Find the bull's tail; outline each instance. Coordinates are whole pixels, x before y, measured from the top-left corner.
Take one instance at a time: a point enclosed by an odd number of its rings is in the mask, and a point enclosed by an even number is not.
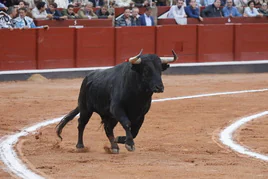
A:
[[[60,122],[56,127],[56,132],[58,137],[62,140],[61,134],[63,129],[65,125],[75,117],[79,112],[79,108],[77,106],[76,108],[66,115]]]

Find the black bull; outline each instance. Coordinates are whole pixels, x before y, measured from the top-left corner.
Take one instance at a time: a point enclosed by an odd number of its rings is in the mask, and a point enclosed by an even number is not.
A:
[[[158,56],[153,54],[141,55],[142,50],[139,55],[132,57],[126,62],[109,69],[92,71],[85,77],[82,83],[78,100],[78,106],[63,118],[57,126],[57,135],[62,139],[60,135],[64,126],[80,112],[80,116],[78,120],[78,142],[76,146],[78,148],[84,148],[83,139],[83,134],[85,127],[93,113],[94,112],[98,113],[100,116],[104,125],[105,132],[111,144],[111,148],[108,150],[112,153],[119,153],[118,143],[125,144],[126,149],[133,152],[135,148],[133,139],[137,136],[140,128],[143,123],[145,115],[149,110],[151,105],[152,96],[154,92],[163,92],[164,88],[161,77],[162,71],[166,70],[169,66],[168,62],[173,62],[177,60],[177,55],[172,49],[173,57],[168,57],[164,59],[160,59]],[[113,130],[119,121],[126,133],[126,136],[119,136],[115,138]]]

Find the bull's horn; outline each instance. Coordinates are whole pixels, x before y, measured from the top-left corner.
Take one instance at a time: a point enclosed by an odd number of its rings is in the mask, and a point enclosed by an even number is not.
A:
[[[163,63],[168,63],[175,62],[178,58],[178,57],[174,50],[172,50],[173,56],[174,57],[161,57],[162,64]]]
[[[141,49],[140,53],[136,56],[129,58],[129,62],[133,64],[139,64],[141,61],[140,57],[142,53],[143,49]]]

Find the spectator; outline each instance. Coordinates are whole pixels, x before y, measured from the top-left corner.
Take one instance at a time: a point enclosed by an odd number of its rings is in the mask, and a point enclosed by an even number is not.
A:
[[[146,7],[150,5],[148,0],[133,0],[134,3],[136,7]]]
[[[33,17],[29,7],[29,3],[28,5],[24,0],[19,0],[18,5],[18,9],[19,9],[23,7],[27,9],[27,14],[25,15],[32,18]]]
[[[259,13],[263,14],[263,16],[268,16],[268,12],[267,3],[263,3],[259,10]]]
[[[191,18],[195,18],[201,20],[199,21],[203,21],[203,19],[200,15],[199,10],[198,6],[197,8],[196,0],[190,0],[190,5],[186,7],[185,8],[186,15]]]
[[[17,16],[17,8],[9,7],[7,11],[7,13],[6,13],[2,11],[0,11],[0,29],[2,28],[6,28],[13,29],[15,26],[13,19]]]
[[[101,19],[113,18],[112,14],[111,16],[110,13],[108,11],[108,7],[109,6],[105,5],[103,6],[99,9],[96,11],[96,14],[100,20]]]
[[[52,3],[48,6],[50,7],[46,9],[47,14],[51,14],[53,17],[54,18],[52,19],[61,20],[67,19],[67,16],[62,16],[61,12],[58,10],[57,9],[57,5],[56,3]]]
[[[131,17],[130,16],[130,8],[125,8],[125,10],[123,16],[120,17],[116,22],[116,26],[132,26],[133,22]]]
[[[139,8],[138,7],[134,7],[132,10],[132,22],[133,20],[132,26],[141,26],[141,22],[139,16]]]
[[[38,2],[36,6],[32,11],[33,18],[38,19],[51,19],[53,18],[52,14],[47,14],[46,10],[45,9],[45,2]]]
[[[99,17],[94,13],[93,8],[93,4],[92,2],[88,2],[85,6],[85,7],[80,8],[78,12],[78,17],[82,19],[96,19]]]
[[[114,0],[110,0],[109,3],[111,5],[107,6],[110,8],[108,8],[108,12],[112,15],[116,14],[115,13],[116,4]]]
[[[27,16],[26,17],[27,9],[25,8],[20,8],[19,11],[19,17],[18,17],[14,19],[15,23],[15,27],[18,28],[22,29],[35,28],[42,28],[47,29],[50,28],[46,25],[42,26],[36,26],[32,18],[31,18]]]
[[[244,12],[244,7],[246,7],[248,2],[248,0],[234,0],[234,3],[240,14],[243,14]]]
[[[67,8],[69,4],[69,0],[54,0],[54,3],[56,3],[58,8],[62,8],[66,9]]]
[[[72,0],[71,4],[75,6],[76,7],[82,7],[80,6],[84,5],[90,1],[87,0]]]
[[[17,1],[16,3],[17,0],[0,0],[0,3],[4,5],[5,7],[9,7],[13,6],[17,4]]]
[[[255,2],[256,1],[252,0],[248,2],[248,7],[246,7],[244,13],[244,17],[259,17],[264,15],[260,13],[259,13],[255,7],[254,8],[255,4]]]
[[[187,17],[187,16],[184,9],[183,4],[184,3],[183,0],[178,0],[177,3],[177,5],[173,5],[170,9],[168,14],[168,18],[182,18]]]
[[[131,0],[116,0],[116,3],[117,7],[133,7],[134,6],[134,2]]]
[[[261,4],[260,0],[254,0],[255,2],[255,8],[256,6],[259,7],[261,6]]]
[[[152,12],[152,8],[148,6],[148,8],[147,6],[144,14],[143,14],[139,17],[141,22],[141,26],[153,26],[155,25],[153,16],[151,16]]]
[[[197,6],[198,7],[203,6],[201,4],[201,0],[196,0]],[[190,5],[190,0],[186,0],[186,6]]]
[[[259,0],[261,4],[266,3],[267,5],[268,0]]]
[[[3,3],[0,3],[0,9],[2,9],[6,11],[8,10],[8,6],[7,8]]]
[[[25,3],[27,3],[29,8],[32,9],[35,7],[35,3],[34,0],[24,0]]]
[[[62,11],[62,15],[65,16],[67,16],[68,19],[77,19],[78,17],[78,13],[77,15],[74,11],[74,6],[70,4],[71,5],[68,5],[67,9],[63,9]]]
[[[216,1],[214,0],[204,0],[204,5],[207,6],[211,5]]]
[[[26,5],[25,1],[21,0],[18,2],[18,8],[26,7]]]
[[[209,5],[204,9],[203,9],[202,13],[202,17],[222,17],[222,12],[220,8],[221,2],[220,0],[215,0],[214,3],[215,4]]]
[[[219,0],[221,1],[220,6],[225,6],[227,2],[226,0]]]
[[[104,5],[104,1],[102,0],[90,0],[88,1],[93,3],[93,7],[98,7],[99,8]]]
[[[222,11],[225,18],[226,17],[241,17],[242,15],[240,14],[235,6],[233,6],[233,1],[231,0],[227,0],[226,6],[224,7]]]

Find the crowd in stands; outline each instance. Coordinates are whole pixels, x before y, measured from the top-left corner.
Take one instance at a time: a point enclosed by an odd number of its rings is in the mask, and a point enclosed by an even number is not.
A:
[[[38,27],[34,24],[34,20],[52,20],[81,19],[114,19],[114,7],[120,7],[120,1],[116,1],[112,0],[107,2],[107,0],[63,0],[16,0],[10,1],[0,0],[0,28],[11,28],[9,29],[18,28],[22,29],[25,28],[48,28],[48,26],[42,26]],[[130,3],[126,5],[124,14],[118,18],[115,22],[115,26],[151,26],[155,25],[153,16],[151,14],[152,12],[151,5],[156,5],[157,3],[150,4],[147,0],[136,0],[128,2]],[[139,7],[146,7],[146,11],[143,15],[139,15]],[[74,10],[74,8],[80,8],[76,13]],[[162,3],[161,5],[167,5]],[[93,9],[94,6],[95,12]],[[157,2],[161,3],[161,1]]]
[[[170,18],[180,18],[187,17],[199,19],[201,21],[203,21],[203,18],[218,17],[249,17],[268,16],[268,11],[267,4],[266,0],[261,1],[257,0],[248,0],[250,1],[244,0],[204,0],[203,3],[205,4],[201,4],[203,7],[202,11],[200,12],[200,1],[198,0],[188,0],[186,1],[186,5],[183,5],[184,1],[182,0],[178,0],[176,5],[173,5],[170,10],[168,16]]]
[[[247,17],[268,16],[267,2],[268,0],[185,0],[176,0],[172,1],[168,0],[107,0],[0,0],[0,28],[11,28],[9,29],[18,28],[22,29],[25,28],[48,28],[48,26],[35,26],[34,19],[52,20],[81,19],[107,19],[107,18],[115,20],[115,26],[155,26],[155,21],[152,15],[152,6],[171,6],[167,18],[196,18],[202,21],[206,18],[213,17]],[[114,7],[125,7],[124,14],[116,19],[114,17]],[[139,15],[139,8],[145,7],[146,9],[144,14]],[[79,8],[77,14],[74,10],[74,8]],[[98,9],[94,11],[93,8],[97,8]],[[168,3],[173,2],[173,5]]]

